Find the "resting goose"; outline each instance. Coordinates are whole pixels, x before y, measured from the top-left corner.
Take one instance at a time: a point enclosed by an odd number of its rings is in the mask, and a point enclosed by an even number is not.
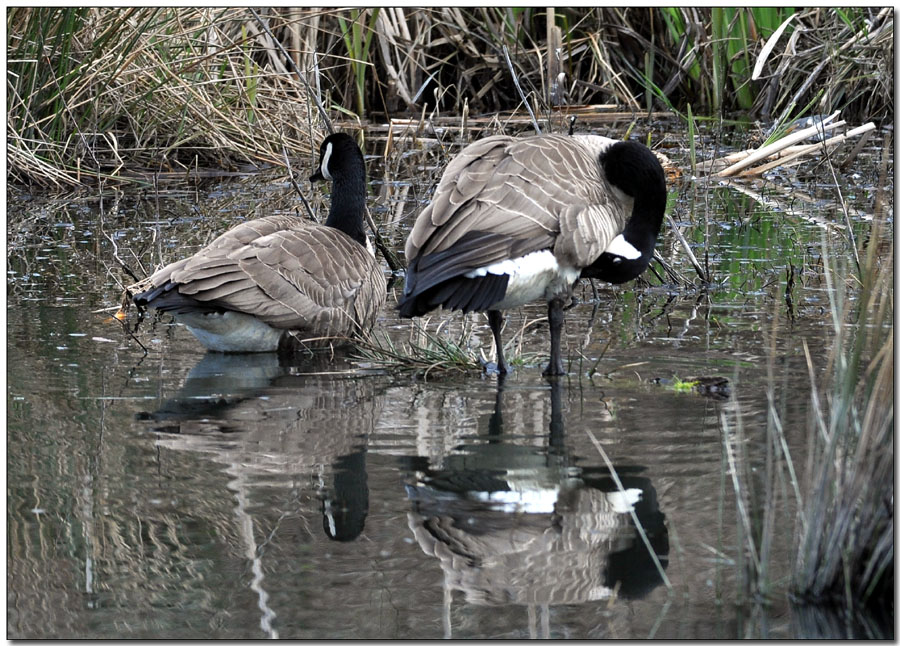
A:
[[[398,307],[401,317],[416,317],[440,306],[465,311],[487,311],[496,349],[498,371],[508,372],[501,341],[502,310],[517,307],[539,298],[548,301],[551,346],[550,361],[544,375],[565,375],[559,348],[564,306],[578,277],[593,277],[617,283],[636,278],[650,263],[666,205],[665,173],[655,155],[642,144],[590,135],[567,136],[550,134],[521,138],[494,135],[469,145],[449,163],[431,201],[416,220],[405,249],[409,265],[404,292]]]
[[[262,352],[286,349],[296,342],[357,335],[370,329],[386,295],[386,282],[363,229],[366,189],[366,175],[363,155],[351,137],[339,132],[326,138],[321,145],[319,167],[309,180],[331,180],[333,184],[330,212],[324,226],[289,215],[276,215],[245,222],[225,232],[193,256],[168,265],[129,289],[137,305],[172,313],[207,349],[223,352]]]

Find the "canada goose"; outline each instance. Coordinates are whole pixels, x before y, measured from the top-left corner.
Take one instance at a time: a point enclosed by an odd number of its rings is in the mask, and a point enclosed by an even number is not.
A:
[[[560,352],[560,337],[564,306],[578,277],[594,277],[617,283],[633,279],[649,265],[666,206],[665,175],[653,152],[637,143],[589,135],[564,136],[551,134],[521,138],[495,135],[471,144],[449,163],[430,203],[419,216],[405,246],[409,265],[404,292],[398,307],[401,317],[419,316],[439,306],[468,311],[486,311],[495,342],[499,373],[507,373],[500,335],[503,311],[540,298],[548,300],[551,346],[550,361],[544,375],[565,375]]]
[[[287,348],[295,342],[326,337],[354,335],[369,330],[386,295],[386,283],[363,228],[366,188],[365,164],[361,151],[350,136],[341,132],[327,137],[320,147],[320,165],[309,181],[324,179],[333,181],[330,212],[324,226],[295,216],[276,215],[245,222],[224,233],[193,256],[170,264],[128,289],[136,304],[172,313],[208,349],[223,352],[264,352]]]

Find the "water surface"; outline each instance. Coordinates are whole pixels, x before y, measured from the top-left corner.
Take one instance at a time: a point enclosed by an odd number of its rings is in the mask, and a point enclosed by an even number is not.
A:
[[[8,290],[8,637],[42,638],[669,638],[893,636],[871,621],[850,627],[791,605],[783,595],[755,605],[740,583],[745,559],[728,451],[754,474],[764,466],[767,426],[766,387],[771,386],[795,463],[804,465],[809,407],[807,344],[819,377],[831,342],[822,243],[840,258],[848,253],[846,229],[833,186],[790,177],[810,200],[784,200],[783,182],[752,185],[756,198],[732,186],[677,184],[670,213],[714,279],[702,289],[669,230],[658,251],[683,280],[656,277],[623,288],[583,285],[566,317],[564,349],[571,375],[551,382],[540,376],[549,346],[544,308],[534,304],[508,315],[505,339],[515,339],[516,371],[502,382],[478,372],[417,374],[359,359],[352,348],[288,358],[207,354],[186,330],[165,317],[142,322],[132,337],[112,315],[126,280],[115,256],[135,270],[192,253],[212,234],[260,212],[298,209],[288,184],[271,179],[263,186],[234,184],[163,195],[85,196],[62,203],[10,198]],[[401,241],[429,191],[411,180],[427,161],[415,160],[374,178],[375,212],[389,239]],[[490,355],[490,335],[484,315],[435,316],[428,328]],[[854,204],[852,226],[862,235],[875,211],[877,169],[874,163],[840,187]],[[409,323],[395,318],[393,291],[377,326],[399,344],[409,339]],[[794,540],[788,529],[777,534],[770,571],[788,573]],[[706,393],[673,388],[673,379],[714,377],[722,389]],[[786,527],[793,513],[787,486],[778,497]]]

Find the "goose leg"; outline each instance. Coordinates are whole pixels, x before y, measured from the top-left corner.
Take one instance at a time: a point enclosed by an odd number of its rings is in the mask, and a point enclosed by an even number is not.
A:
[[[497,366],[498,372],[502,375],[508,373],[509,370],[504,357],[503,351],[503,347],[501,339],[501,331],[503,319],[502,311],[497,310],[488,310],[488,318],[490,327],[493,335],[497,358]]]
[[[562,299],[553,299],[548,302],[548,317],[550,328],[550,338],[551,342],[550,361],[543,373],[544,376],[561,376],[566,374],[562,361],[560,345],[561,341],[561,329],[564,318],[563,303]]]

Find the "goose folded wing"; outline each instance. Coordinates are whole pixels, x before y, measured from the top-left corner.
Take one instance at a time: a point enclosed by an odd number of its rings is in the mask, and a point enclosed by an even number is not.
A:
[[[611,202],[583,206],[572,206],[563,211],[560,217],[560,232],[555,242],[553,250],[558,262],[573,267],[583,268],[593,263],[604,251],[618,234],[624,229],[625,223],[621,210]]]
[[[408,258],[423,257],[449,249],[464,239],[471,241],[473,233],[488,233],[509,237],[517,252],[527,253],[551,246],[558,229],[554,211],[560,207],[540,184],[540,177],[510,153],[508,143],[513,140],[507,137],[493,137],[478,143],[497,140],[504,145],[485,147],[484,156],[479,157],[473,154],[460,155],[448,167],[431,203],[419,217],[408,239],[406,250]],[[485,265],[508,258],[507,251],[497,246],[495,256],[480,258]],[[453,165],[462,159],[469,159],[468,164]]]
[[[240,244],[240,236],[217,240],[167,275],[167,284],[177,288],[178,293],[194,300],[198,305],[242,312],[256,317],[274,327],[286,329],[310,329],[338,333],[349,329],[348,315],[355,322],[355,301],[362,287],[367,297],[374,301],[379,279],[383,287],[383,279],[374,261],[361,246],[342,234],[324,227],[301,226],[289,231],[280,226],[270,235],[252,237],[248,244]]]
[[[493,256],[483,255],[479,259],[481,266],[538,250],[552,248],[561,234],[568,238],[564,243],[573,263],[589,264],[612,239],[608,234],[617,228],[603,224],[603,219],[616,214],[616,207],[597,160],[574,139],[567,137],[549,137],[518,139],[506,137],[491,137],[469,147],[448,166],[434,199],[417,221],[407,243],[407,258],[424,257],[450,249],[464,240],[472,241],[472,232],[490,233],[509,237],[514,250],[495,247]]]
[[[253,241],[280,232],[310,227],[310,223],[294,216],[282,215],[275,215],[249,220],[233,227],[213,240],[204,250],[211,250],[218,249],[230,251],[252,243]]]
[[[307,328],[330,334],[346,333],[371,320],[385,296],[384,279],[377,264],[364,248],[340,232],[324,227],[312,227],[303,231],[288,231],[277,233],[277,239],[255,249],[255,254],[248,254],[241,258],[241,268],[267,297],[264,303],[258,303],[255,315],[273,326],[287,328]]]

